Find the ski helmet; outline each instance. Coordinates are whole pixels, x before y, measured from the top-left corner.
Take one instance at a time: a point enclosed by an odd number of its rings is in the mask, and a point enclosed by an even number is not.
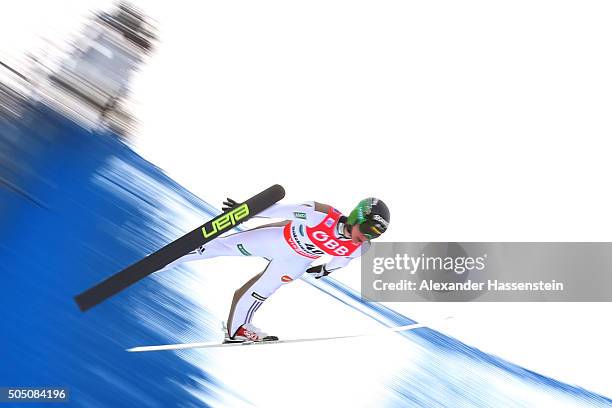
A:
[[[376,238],[386,231],[388,227],[390,219],[390,213],[386,204],[381,200],[371,197],[360,201],[356,207],[351,212],[346,222],[351,225],[359,225],[359,230],[370,239]]]

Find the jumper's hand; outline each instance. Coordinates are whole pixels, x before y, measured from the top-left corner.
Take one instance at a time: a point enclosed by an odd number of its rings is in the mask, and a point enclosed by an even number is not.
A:
[[[226,201],[223,202],[222,210],[223,212],[227,212],[233,209],[238,206],[239,203],[238,203],[234,200],[230,198],[226,198]]]
[[[306,270],[306,272],[311,274],[316,278],[314,279],[319,279],[322,277],[329,275],[332,271],[327,271],[324,264],[323,265],[319,265],[311,267]]]

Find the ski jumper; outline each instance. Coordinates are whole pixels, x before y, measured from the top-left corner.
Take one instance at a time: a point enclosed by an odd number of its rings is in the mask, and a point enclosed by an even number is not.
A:
[[[267,267],[237,290],[234,295],[227,324],[229,336],[233,336],[240,326],[251,321],[254,315],[266,299],[274,293],[279,287],[300,277],[313,261],[325,255],[331,255],[331,259],[326,265],[326,271],[331,271],[344,267],[353,259],[359,257],[364,249],[362,244],[356,244],[343,235],[345,217],[337,210],[330,206],[314,202],[309,202],[304,204],[294,205],[275,204],[262,212],[257,216],[267,218],[281,218],[286,221],[266,225],[249,230],[218,238],[182,257],[162,269],[166,270],[181,263],[223,256],[257,256],[269,260]]]

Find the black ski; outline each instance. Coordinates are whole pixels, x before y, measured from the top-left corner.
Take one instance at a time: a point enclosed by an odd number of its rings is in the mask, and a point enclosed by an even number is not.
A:
[[[76,296],[75,300],[81,311],[86,311],[147,276],[161,269],[175,260],[212,240],[269,207],[284,197],[285,192],[282,186],[274,185],[252,197],[241,204],[207,222],[203,225],[121,271]]]

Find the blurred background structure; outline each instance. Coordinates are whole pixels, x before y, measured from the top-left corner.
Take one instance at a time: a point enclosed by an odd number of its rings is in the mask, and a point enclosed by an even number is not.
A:
[[[107,128],[121,137],[125,137],[131,132],[135,120],[125,109],[123,105],[128,94],[130,79],[139,66],[153,49],[156,38],[154,29],[141,12],[127,3],[120,3],[114,10],[95,14],[70,46],[69,50],[59,56],[50,54],[30,56],[30,66],[23,72],[2,62],[2,106],[4,111],[14,112],[16,105],[21,105],[20,99],[27,99],[31,105],[37,103],[50,107],[87,129]]]
[[[408,406],[437,407],[612,406],[610,398],[534,373],[429,329],[398,336],[390,346],[380,347],[370,340],[320,345],[271,346],[267,349],[209,353],[196,350],[173,353],[128,354],[123,349],[139,345],[220,340],[218,327],[232,291],[245,276],[227,266],[216,266],[241,277],[224,280],[222,273],[199,274],[188,268],[149,278],[86,314],[79,312],[72,299],[75,294],[148,254],[218,213],[217,209],[187,191],[133,151],[127,143],[136,121],[125,108],[131,77],[155,46],[156,31],[144,14],[124,2],[108,12],[96,13],[62,58],[31,57],[29,67],[16,67],[3,61],[0,71],[0,275],[3,280],[1,302],[0,386],[67,386],[71,392],[71,405],[87,407],[274,406],[339,405],[356,397],[365,406]],[[314,292],[310,294],[326,312],[342,313],[345,320],[385,326],[409,324],[413,321],[385,306],[364,302],[356,291],[332,279],[316,281],[305,278],[294,290]],[[275,400],[278,388],[290,390],[295,400]],[[336,357],[319,361],[317,347],[327,347]]]

